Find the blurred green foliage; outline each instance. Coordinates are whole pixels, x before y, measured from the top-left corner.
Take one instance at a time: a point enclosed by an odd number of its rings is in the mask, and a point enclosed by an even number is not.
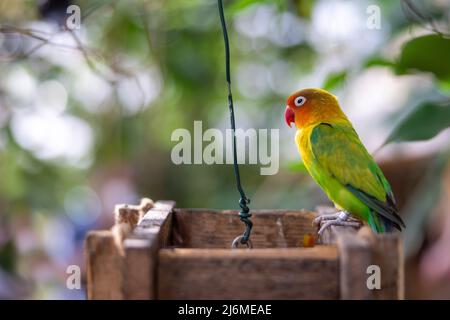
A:
[[[77,243],[76,248],[67,248],[76,256],[86,229],[110,227],[113,203],[136,201],[143,195],[156,199],[175,199],[180,207],[238,208],[238,197],[231,165],[174,165],[169,155],[174,144],[170,138],[174,128],[192,129],[194,120],[202,120],[204,128],[229,128],[224,63],[224,49],[216,2],[211,0],[130,1],[78,0],[82,15],[82,30],[71,33],[56,25],[53,16],[43,14],[38,1],[0,1],[0,28],[14,26],[22,32],[0,34],[0,213],[9,219],[0,219],[0,265],[7,271],[19,269],[26,273],[26,266],[43,263],[27,240],[27,231],[33,234],[32,240],[43,247],[50,222],[68,219],[76,226],[65,235]],[[232,0],[225,1],[227,21],[230,30],[232,79],[238,128],[282,128],[285,97],[300,86],[320,85],[336,94],[346,95],[361,74],[376,68],[385,68],[400,79],[410,75],[433,76],[431,93],[418,104],[413,91],[398,111],[399,119],[387,142],[429,139],[450,125],[450,106],[435,103],[437,94],[443,100],[450,92],[450,41],[443,33],[415,36],[410,29],[427,29],[420,17],[412,22],[399,2],[387,0],[373,1],[382,9],[382,30],[365,29],[366,8],[371,2],[343,1],[344,9],[335,7],[337,1],[289,0]],[[36,96],[22,97],[28,86],[36,86],[53,79],[66,88],[67,101],[57,117],[71,117],[80,120],[88,129],[91,146],[80,158],[63,156],[43,157],[36,146],[30,147],[18,133],[17,122],[38,109]],[[280,172],[274,176],[261,176],[257,165],[241,165],[243,186],[252,200],[251,208],[312,208],[326,199],[309,177],[298,157],[290,136],[281,135],[282,146]],[[100,199],[100,218],[84,225],[72,221],[67,199],[72,188],[88,185]],[[327,7],[357,13],[363,19],[342,29],[333,22],[338,14],[323,14]],[[431,1],[425,6],[432,19],[447,23],[440,1]],[[73,130],[64,144],[69,147],[84,139],[80,132]],[[386,56],[396,38],[407,38],[405,45]],[[59,256],[47,248],[46,259],[61,268]],[[54,125],[45,140],[61,134],[53,122],[39,129]],[[16,261],[15,241],[21,249],[21,261]],[[379,42],[369,50],[370,42],[363,42],[365,37]],[[18,80],[12,87],[8,81],[18,74]],[[345,38],[353,26],[356,36]],[[341,24],[351,18],[344,13]],[[59,36],[66,47],[58,45]],[[357,27],[362,20],[362,34]],[[45,37],[44,43],[34,36]],[[63,18],[66,12],[56,12]]]
[[[343,71],[341,72],[329,74],[323,85],[323,89],[330,91],[332,91],[338,88],[343,85],[348,76],[347,71]]]
[[[395,127],[393,131],[387,139],[386,143],[393,142],[426,140],[432,138],[437,134],[450,126],[450,100],[443,103],[438,103],[426,102],[417,106]]]
[[[450,39],[446,39],[441,35],[432,34],[415,38],[407,42],[402,49],[401,54],[396,66],[399,73],[406,73],[409,71],[415,71],[430,72],[436,76],[439,80],[450,80],[450,63],[444,62],[449,60],[450,54]]]

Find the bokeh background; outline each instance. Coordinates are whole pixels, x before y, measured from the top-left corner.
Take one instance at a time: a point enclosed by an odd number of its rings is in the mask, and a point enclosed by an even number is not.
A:
[[[85,299],[84,290],[66,289],[66,267],[75,263],[84,269],[83,242],[87,230],[110,228],[113,223],[113,208],[116,203],[137,203],[141,197],[176,200],[178,207],[238,208],[238,197],[231,165],[173,165],[170,155],[173,145],[171,134],[177,127],[192,130],[194,120],[203,120],[203,128],[229,128],[229,117],[227,107],[223,43],[216,0],[132,0],[124,1],[0,0],[0,298],[55,299]],[[231,40],[232,78],[238,128],[280,128],[280,171],[274,176],[261,176],[259,165],[241,165],[244,188],[252,200],[251,208],[313,208],[328,201],[302,167],[293,141],[294,131],[283,124],[285,97],[301,87],[322,87],[335,93],[370,152],[374,152],[394,188],[406,225],[406,298],[450,298],[450,168],[449,164],[450,124],[450,0],[407,1],[375,0],[231,0],[224,2]],[[67,30],[67,6],[77,3],[81,10],[81,29]]]

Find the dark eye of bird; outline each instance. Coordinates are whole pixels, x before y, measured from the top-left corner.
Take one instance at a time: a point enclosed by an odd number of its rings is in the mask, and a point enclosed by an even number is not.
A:
[[[294,101],[295,106],[299,107],[305,103],[306,102],[306,98],[302,96],[298,96],[300,97],[297,97]]]

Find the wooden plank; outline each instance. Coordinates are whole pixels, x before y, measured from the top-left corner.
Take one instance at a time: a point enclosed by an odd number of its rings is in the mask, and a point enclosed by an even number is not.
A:
[[[353,227],[339,226],[332,226],[324,230],[324,231],[318,241],[320,244],[327,245],[337,245],[338,241],[339,235],[344,235],[344,234],[349,236],[353,235],[354,236],[358,233],[358,229]]]
[[[161,249],[159,255],[159,278],[158,299],[337,299],[339,295],[338,290],[338,259],[336,246],[317,246],[313,248],[263,249],[241,250],[217,249]]]
[[[329,230],[325,231],[320,240],[321,243],[328,244],[332,244],[337,243],[339,249],[340,269],[340,295],[341,299],[404,299],[404,262],[402,242],[400,233],[375,234],[366,226],[357,231],[351,227],[332,226]],[[372,273],[367,268],[372,265],[380,267],[380,289],[369,289],[366,282]]]
[[[372,264],[380,266],[381,276],[381,290],[376,290],[372,291],[374,299],[404,299],[404,260],[403,247],[401,233],[397,232],[393,233],[379,234],[375,234],[367,227],[361,229],[358,233],[358,237],[365,239],[371,244],[373,257]]]
[[[124,298],[128,300],[135,300],[154,299],[155,297],[154,291],[156,286],[153,276],[153,271],[155,268],[156,259],[154,259],[154,240],[149,238],[147,239],[141,238],[143,239],[126,239],[124,243],[125,251],[125,267],[123,271],[124,279]]]
[[[170,244],[171,212],[175,203],[171,201],[158,201],[151,210],[144,215],[134,230],[123,233],[126,237],[122,242],[118,243],[118,239],[122,240],[117,235],[117,228],[113,231],[94,231],[89,233],[86,239],[87,283],[88,299],[155,299],[156,293],[157,253],[160,247]],[[133,216],[142,208],[138,206],[127,206]]]
[[[125,262],[125,266],[123,274],[124,284],[124,298],[134,300],[155,299],[157,291],[157,280],[158,250],[163,246],[169,245],[170,241],[170,233],[172,221],[172,210],[175,204],[173,201],[158,201],[152,209],[145,214],[131,234],[124,240]]]
[[[348,233],[342,233],[337,236],[337,242],[339,250],[339,257],[340,299],[369,299],[372,297],[372,293],[367,286],[367,275],[366,270],[372,263],[372,252],[370,244],[366,240],[359,238],[354,234]]]
[[[223,211],[204,209],[175,209],[174,222],[173,239],[174,245],[182,247],[197,248],[229,248],[233,239],[237,236],[242,234],[244,230],[244,224],[239,220],[238,212],[233,210]],[[254,210],[252,218],[254,225],[251,238],[254,248],[297,248],[303,246],[305,236],[311,237],[314,242],[317,241],[317,233],[316,229],[312,224],[312,220],[316,217],[316,213],[308,211],[268,210]]]
[[[111,299],[115,300],[124,298],[123,291],[123,279],[122,270],[124,265],[124,261],[116,246],[112,232],[108,230],[106,231],[92,231],[88,233],[85,244],[86,261],[87,269],[87,296],[90,300],[94,299],[98,300]]]

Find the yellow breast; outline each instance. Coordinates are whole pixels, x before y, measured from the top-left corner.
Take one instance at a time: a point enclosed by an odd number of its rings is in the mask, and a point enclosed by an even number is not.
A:
[[[301,129],[298,129],[295,136],[296,145],[302,159],[302,160],[308,170],[312,160],[313,155],[311,147],[310,138],[311,133],[315,126],[313,124],[312,126],[308,126]]]

